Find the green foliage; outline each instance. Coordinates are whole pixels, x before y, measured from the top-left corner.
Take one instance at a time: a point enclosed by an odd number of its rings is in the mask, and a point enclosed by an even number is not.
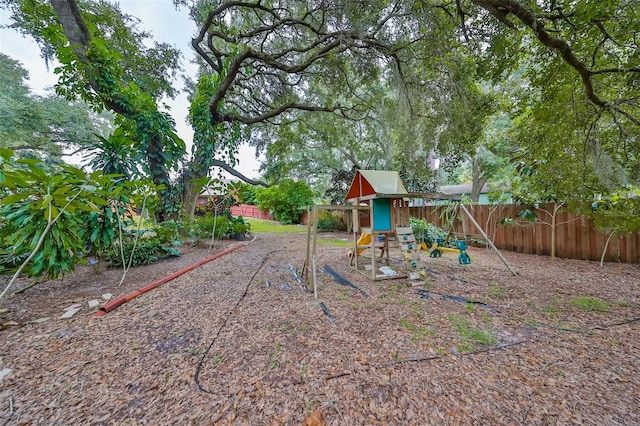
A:
[[[179,221],[174,220],[170,220],[161,223],[153,227],[153,231],[155,234],[156,238],[160,244],[168,244],[175,245],[179,242],[180,238],[180,234],[183,227],[183,223]]]
[[[198,245],[201,241],[210,241],[215,221],[215,238],[220,239],[228,235],[229,227],[229,218],[225,215],[220,215],[214,218],[214,216],[209,214],[202,216],[195,216],[183,227],[186,231],[186,237],[192,239],[194,245]]]
[[[621,190],[615,192],[592,203],[590,211],[587,212],[594,220],[596,228],[600,230],[612,232],[622,235],[640,231],[640,189],[635,186],[629,186]]]
[[[320,231],[346,231],[347,227],[345,222],[342,217],[338,217],[334,215],[329,211],[325,210],[322,210],[319,215],[318,219],[317,228]]]
[[[341,169],[332,172],[328,188],[322,195],[327,198],[330,204],[335,204],[339,205],[343,204],[348,191],[356,173],[356,169],[354,165],[349,172]]]
[[[256,205],[256,186],[243,182],[238,182],[230,183],[228,189],[230,194],[233,195],[238,204]]]
[[[494,345],[497,341],[497,337],[494,331],[489,329],[473,325],[469,319],[454,315],[450,315],[449,319],[461,335],[464,343],[473,345],[488,346]]]
[[[83,231],[83,238],[86,243],[88,252],[98,259],[102,258],[107,251],[109,250],[117,239],[119,234],[119,227],[122,226],[128,212],[126,208],[129,202],[127,191],[123,191],[123,187],[114,187],[107,188],[109,191],[109,199],[107,204],[99,207],[98,211],[89,212],[83,220],[84,224]]]
[[[243,240],[246,234],[250,232],[251,226],[249,222],[245,221],[243,217],[241,216],[234,217],[229,215],[228,220],[229,225],[228,228],[227,233],[230,237],[238,239]]]
[[[89,159],[88,165],[94,170],[100,170],[106,174],[122,174],[128,181],[141,173],[136,162],[141,160],[139,153],[133,145],[133,141],[125,135],[122,126],[111,135],[107,139],[98,135],[96,141],[89,146],[90,149],[86,151],[85,159]]]
[[[12,148],[20,158],[40,158],[47,167],[61,163],[62,148],[83,147],[96,139],[95,134],[106,134],[113,119],[106,114],[94,114],[87,105],[81,102],[69,102],[56,95],[38,96],[32,94],[27,83],[28,73],[20,63],[0,53],[0,74],[4,76],[0,82],[0,148]]]
[[[122,254],[123,252],[126,265],[131,259],[131,266],[147,265],[169,256],[179,256],[180,252],[177,248],[162,244],[158,239],[153,237],[149,238],[142,238],[136,244],[132,236],[128,236],[122,247],[122,253],[119,245],[113,247],[107,254],[106,259],[110,266],[122,266]],[[131,258],[132,251],[133,255]]]
[[[300,217],[307,207],[313,203],[313,191],[303,182],[299,181],[297,182],[290,179],[285,179],[278,184],[267,188],[258,188],[256,191],[256,200],[260,209],[269,211],[274,218],[284,224],[295,223],[299,223]]]
[[[583,311],[588,312],[595,312],[604,313],[610,311],[610,306],[604,301],[598,298],[594,297],[586,296],[576,297],[571,298],[570,302],[571,306],[573,306]]]
[[[62,166],[53,174],[45,173],[39,166],[40,162],[29,160],[17,160],[15,166],[22,165],[24,169],[13,168],[10,164],[4,164],[2,173],[4,180],[0,185],[3,190],[0,207],[2,221],[0,227],[0,240],[7,242],[6,253],[13,258],[22,258],[28,253],[33,256],[24,270],[28,276],[40,279],[44,277],[53,279],[72,271],[76,263],[83,261],[82,257],[92,237],[94,243],[98,245],[101,238],[111,239],[109,231],[97,225],[98,220],[96,215],[108,204],[106,200],[113,176],[96,173],[87,176],[82,170],[69,166]]]
[[[436,240],[440,238],[443,239],[446,237],[446,231],[428,222],[424,219],[418,219],[410,216],[410,225],[418,243],[425,242],[430,248]]]
[[[84,2],[80,5],[82,13],[72,19],[64,11],[60,11],[61,3],[41,4],[30,2],[18,2],[10,4],[14,26],[33,36],[46,51],[49,58],[55,56],[61,64],[54,70],[59,76],[56,92],[68,100],[82,99],[97,111],[110,110],[117,114],[116,124],[122,128],[125,135],[133,141],[133,145],[143,159],[141,166],[155,184],[159,194],[160,208],[157,213],[162,219],[177,215],[180,210],[180,203],[169,176],[170,169],[177,167],[185,152],[185,144],[175,133],[173,119],[159,108],[158,101],[165,95],[174,96],[170,81],[178,68],[179,51],[167,45],[156,43],[147,48],[148,33],[138,31],[133,18],[120,12],[118,6],[107,2]],[[66,34],[73,34],[75,39],[70,42]]]
[[[220,215],[230,214],[230,208],[234,205],[236,205],[236,201],[231,194],[228,193],[224,195],[214,195],[210,196],[206,203],[197,205],[193,213],[197,216],[214,215],[222,216]]]

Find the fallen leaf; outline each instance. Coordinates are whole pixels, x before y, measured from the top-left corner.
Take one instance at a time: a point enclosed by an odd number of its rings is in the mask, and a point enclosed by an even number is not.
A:
[[[326,421],[325,421],[321,410],[317,409],[312,414],[305,418],[304,423],[305,426],[326,426]]]

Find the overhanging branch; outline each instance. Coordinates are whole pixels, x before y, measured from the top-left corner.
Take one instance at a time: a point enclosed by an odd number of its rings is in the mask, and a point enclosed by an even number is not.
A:
[[[247,177],[240,172],[236,170],[223,161],[217,159],[213,159],[210,166],[219,167],[223,169],[234,176],[238,177],[240,179],[245,182],[253,185],[257,185],[265,187],[269,187],[272,185],[260,180],[255,180]]]

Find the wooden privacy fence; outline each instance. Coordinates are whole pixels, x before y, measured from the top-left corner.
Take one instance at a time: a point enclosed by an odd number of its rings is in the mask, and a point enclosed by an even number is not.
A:
[[[508,205],[466,205],[469,211],[499,249],[529,254],[544,255],[551,255],[551,226],[540,222],[533,223],[520,220],[510,224],[503,224],[504,219],[516,219],[523,206],[510,204]],[[562,209],[556,215],[556,257],[600,261],[609,234],[595,230],[593,221]],[[608,262],[640,263],[640,233],[622,237],[614,235],[610,240],[604,258]],[[449,223],[443,223],[442,213],[445,206],[410,207],[410,215],[427,221],[445,229],[449,228]],[[472,221],[461,211],[454,223],[454,232],[475,236],[479,234]],[[551,217],[544,212],[553,212],[554,204],[546,204],[533,211],[539,219],[551,224]]]

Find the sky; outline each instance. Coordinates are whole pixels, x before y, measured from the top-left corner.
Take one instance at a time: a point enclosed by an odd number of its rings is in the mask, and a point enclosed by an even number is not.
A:
[[[150,32],[154,40],[167,43],[181,50],[183,55],[182,62],[183,72],[193,77],[196,73],[197,68],[191,61],[195,55],[191,47],[191,39],[197,31],[195,24],[188,18],[188,10],[184,8],[176,10],[171,0],[121,0],[117,2],[124,13],[134,16],[141,20],[140,27]],[[34,93],[42,95],[57,82],[57,77],[53,72],[54,66],[50,66],[48,71],[37,44],[30,38],[26,38],[17,32],[9,29],[0,28],[0,51],[14,59],[20,61],[29,72],[30,77],[29,85]],[[176,123],[177,134],[186,142],[190,153],[193,136],[193,132],[185,120],[188,113],[189,104],[185,93],[181,93],[175,100],[165,100]],[[235,168],[250,178],[258,177],[259,161],[255,159],[255,153],[253,148],[246,146],[241,146],[239,156],[240,164]],[[0,10],[0,27],[10,23],[6,10]],[[175,83],[175,87],[183,89],[182,80],[179,76]]]

